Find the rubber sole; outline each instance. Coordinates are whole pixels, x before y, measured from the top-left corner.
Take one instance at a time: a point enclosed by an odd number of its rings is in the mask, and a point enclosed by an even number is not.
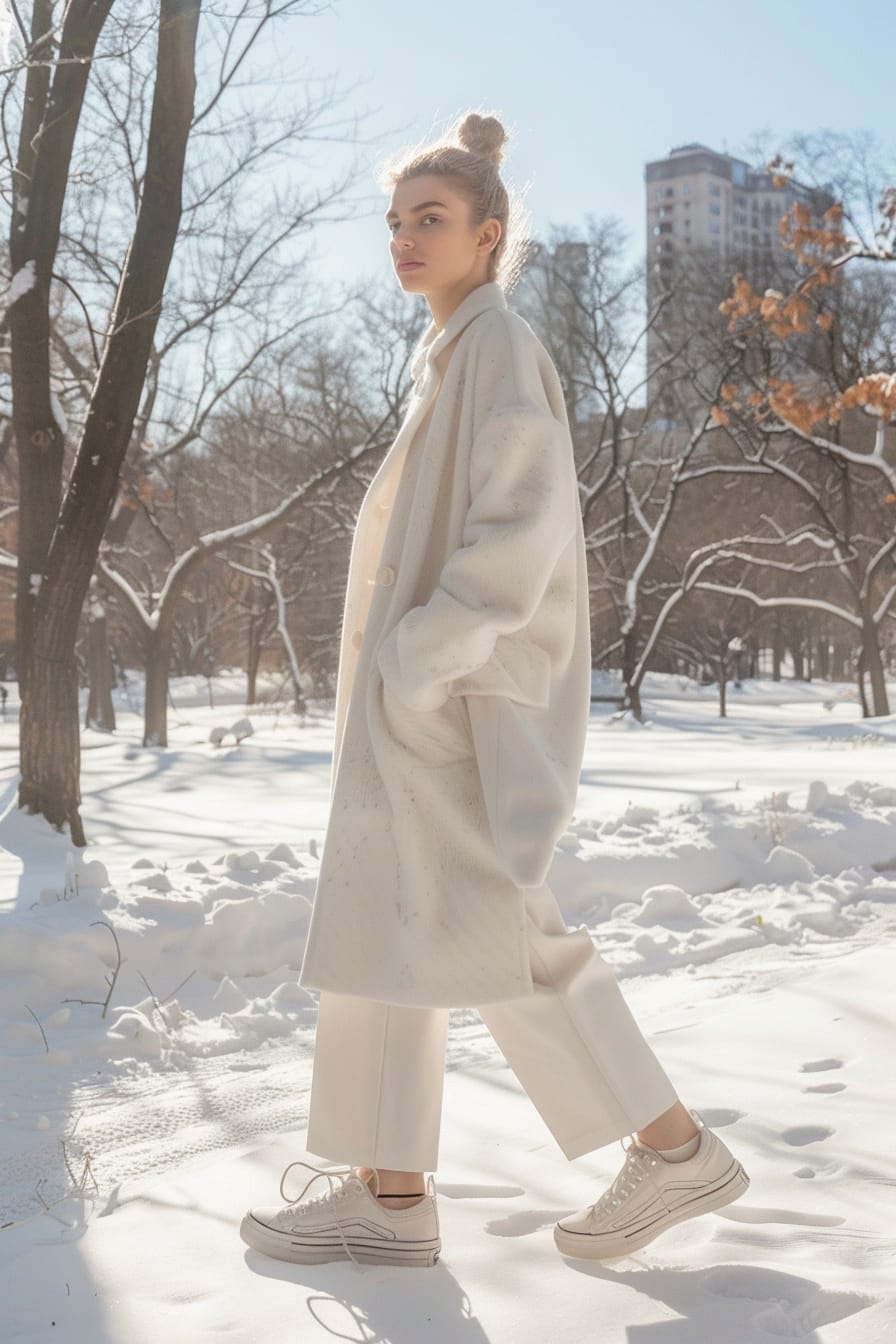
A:
[[[562,1253],[573,1258],[595,1260],[619,1258],[648,1244],[668,1228],[686,1220],[725,1205],[739,1198],[750,1185],[750,1180],[741,1164],[736,1162],[715,1187],[702,1193],[673,1213],[667,1214],[632,1233],[619,1233],[613,1237],[568,1231],[556,1224],[554,1228],[555,1244]]]
[[[250,1214],[245,1214],[240,1226],[240,1237],[248,1246],[274,1259],[299,1264],[316,1264],[349,1259],[341,1239],[333,1232],[331,1241],[303,1240],[299,1237],[274,1231],[258,1221]],[[428,1267],[437,1264],[441,1249],[440,1237],[428,1240],[400,1241],[360,1240],[356,1237],[346,1237],[347,1242],[356,1260],[369,1263],[415,1267]]]

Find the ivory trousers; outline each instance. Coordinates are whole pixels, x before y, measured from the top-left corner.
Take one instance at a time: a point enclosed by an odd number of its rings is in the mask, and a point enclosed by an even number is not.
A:
[[[528,940],[535,993],[482,1006],[477,1011],[567,1159],[574,1159],[645,1126],[677,1101],[678,1094],[637,1025],[610,967],[599,954],[586,928],[568,929],[549,886],[527,889]],[[311,1153],[345,1164],[423,1172],[437,1170],[449,1008],[407,1006],[321,990],[313,1066],[306,1145]]]

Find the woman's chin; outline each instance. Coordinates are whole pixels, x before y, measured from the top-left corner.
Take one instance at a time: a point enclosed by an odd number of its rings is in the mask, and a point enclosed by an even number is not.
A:
[[[403,287],[419,291],[423,289],[425,285],[425,268],[421,266],[402,271],[402,270],[397,271],[396,273]]]

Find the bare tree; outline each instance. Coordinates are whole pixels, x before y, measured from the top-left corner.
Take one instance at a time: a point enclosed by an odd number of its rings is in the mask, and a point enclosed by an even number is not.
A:
[[[168,675],[179,610],[206,564],[216,557],[238,556],[244,574],[258,576],[277,601],[270,566],[304,604],[302,646],[315,645],[330,663],[337,640],[341,591],[359,499],[399,423],[410,390],[409,365],[419,322],[369,288],[341,313],[338,332],[320,325],[307,340],[267,351],[209,423],[188,461],[181,453],[169,461],[157,454],[152,467],[164,484],[141,488],[133,520],[121,539],[112,535],[100,554],[100,571],[108,590],[139,632],[141,655],[146,658],[145,744],[167,746]],[[392,339],[379,324],[376,340],[370,328],[374,308],[380,325],[392,315],[398,326]],[[319,661],[312,650],[308,659],[316,681]]]
[[[183,201],[188,145],[222,134],[224,109],[261,35],[272,21],[315,10],[306,0],[240,0],[234,14],[208,17],[210,41],[202,56],[204,103],[195,110],[197,34],[202,0],[163,0],[148,14],[142,4],[117,4],[111,24],[112,0],[70,0],[58,22],[50,0],[35,0],[30,33],[19,27],[22,55],[8,71],[2,108],[7,142],[13,117],[19,125],[10,231],[11,282],[7,293],[13,413],[20,479],[16,646],[22,704],[20,805],[61,826],[68,822],[74,843],[86,843],[79,813],[79,749],[75,644],[81,612],[102,539],[130,473],[139,480],[150,427],[168,426],[164,451],[173,452],[195,438],[213,407],[242,374],[235,295],[239,290],[244,312],[265,302],[263,263],[281,240],[274,210],[264,246],[252,252],[256,229],[227,209],[252,152],[215,181],[202,183],[201,161],[191,176],[185,210]],[[218,225],[230,245],[215,284],[189,292],[190,261],[214,251]],[[184,263],[168,317],[159,325],[178,234],[184,242]],[[65,475],[66,416],[59,384],[74,404],[77,445],[70,471]],[[201,360],[221,362],[223,333],[231,343],[230,375],[210,387]],[[178,377],[164,385],[159,372],[177,342],[193,356],[176,360]],[[129,205],[110,191],[96,191],[97,181],[130,187]],[[280,231],[300,226],[286,201]],[[149,45],[156,49],[147,71]]]
[[[741,533],[742,517],[728,534],[714,526],[706,511],[698,511],[701,527],[687,529],[690,555],[676,556],[668,539],[679,514],[693,515],[695,500],[705,499],[711,486],[768,474],[768,468],[743,464],[732,449],[711,410],[735,356],[713,303],[703,300],[704,323],[677,320],[685,299],[694,310],[700,280],[691,273],[678,275],[645,314],[640,306],[644,277],[643,267],[619,271],[619,234],[612,222],[590,223],[585,239],[569,235],[538,255],[525,295],[525,310],[551,350],[565,388],[575,443],[586,544],[597,581],[600,638],[595,647],[595,662],[618,659],[629,705],[640,719],[642,682],[665,635],[666,622],[699,579]],[[647,336],[660,326],[666,351],[646,376],[640,372]]]
[[[736,436],[750,462],[763,465],[798,489],[814,510],[820,537],[828,538],[844,589],[845,604],[833,604],[860,634],[859,688],[865,714],[869,712],[864,679],[869,677],[872,713],[888,714],[881,627],[896,607],[896,530],[884,515],[896,502],[896,373],[874,366],[891,357],[896,310],[887,303],[896,292],[887,282],[870,293],[867,268],[895,260],[896,187],[878,193],[875,236],[868,237],[864,218],[869,212],[867,174],[861,173],[858,186],[847,176],[847,201],[834,203],[818,221],[802,206],[794,206],[781,222],[786,246],[794,252],[801,275],[788,292],[769,288],[760,296],[742,274],[735,277],[732,294],[721,306],[744,356],[733,378],[722,386],[714,414]],[[814,334],[808,358],[804,346],[795,360],[792,346],[808,333]],[[794,165],[777,157],[768,167],[786,177]],[[851,283],[857,268],[859,284]]]
[[[21,486],[17,642],[21,698],[21,805],[58,825],[69,822],[74,843],[85,843],[80,816],[78,713],[74,646],[79,617],[131,434],[180,217],[182,175],[195,91],[194,59],[200,0],[160,0],[156,72],[144,187],[84,431],[68,486],[62,498],[63,431],[51,399],[49,297],[75,134],[99,37],[112,1],[71,0],[57,34],[50,4],[35,2],[25,66],[25,96],[15,173],[16,205],[10,239],[15,295],[8,314],[11,338],[13,407]]]

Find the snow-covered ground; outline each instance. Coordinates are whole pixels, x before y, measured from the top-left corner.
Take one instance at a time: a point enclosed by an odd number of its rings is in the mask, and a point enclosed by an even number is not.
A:
[[[210,708],[205,681],[174,683],[169,749],[140,747],[139,691],[121,704],[117,734],[83,733],[84,850],[17,809],[15,688],[0,734],[0,1225],[0,1340],[76,1344],[192,1344],[225,1335],[236,1344],[329,1340],[490,1344],[740,1344],[786,1336],[819,1344],[874,1344],[896,1338],[892,1031],[896,940],[896,717],[862,720],[849,685],[760,681],[729,689],[729,718],[719,720],[716,693],[679,678],[652,677],[645,688],[646,724],[595,705],[577,807],[548,877],[570,925],[585,924],[622,982],[628,1001],[680,1092],[741,1158],[753,1183],[739,1202],[669,1231],[635,1256],[598,1266],[560,1258],[550,1235],[555,1218],[596,1198],[623,1160],[618,1144],[567,1163],[472,1010],[451,1011],[440,1169],[443,1258],[432,1270],[281,1265],[247,1250],[236,1231],[247,1204],[275,1202],[281,1169],[295,1158],[325,1165],[303,1149],[316,998],[295,986],[326,823],[333,722],[325,704],[299,724],[288,712],[244,707],[237,676],[216,681]],[[255,732],[215,747],[208,736],[248,714]]]

